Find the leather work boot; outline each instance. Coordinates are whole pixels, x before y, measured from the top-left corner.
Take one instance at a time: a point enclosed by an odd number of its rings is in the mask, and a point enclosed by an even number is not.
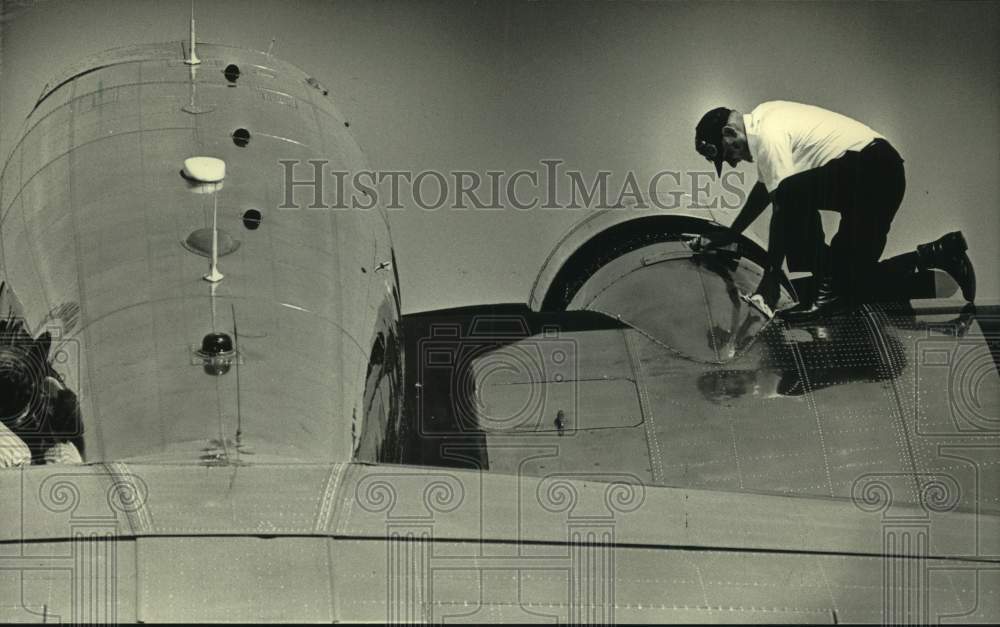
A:
[[[829,274],[818,276],[815,296],[811,303],[800,303],[791,308],[780,311],[776,314],[786,321],[791,322],[810,320],[819,317],[832,315],[843,312],[849,308],[848,299],[835,287],[834,278]]]
[[[976,280],[974,268],[966,252],[968,246],[960,230],[945,235],[933,242],[917,246],[920,269],[939,269],[948,273],[960,287],[964,298],[970,302],[974,302],[976,290]]]

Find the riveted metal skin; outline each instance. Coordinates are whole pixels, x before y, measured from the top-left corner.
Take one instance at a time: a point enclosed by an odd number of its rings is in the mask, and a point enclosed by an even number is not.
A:
[[[54,369],[80,397],[89,463],[0,471],[0,622],[315,622],[934,623],[946,618],[996,624],[1000,618],[997,445],[999,312],[995,306],[968,310],[947,302],[866,306],[851,314],[794,326],[762,319],[732,294],[755,283],[754,260],[697,261],[679,245],[674,220],[642,223],[614,254],[576,254],[625,218],[596,214],[562,240],[542,267],[527,304],[483,306],[400,317],[397,266],[382,213],[279,209],[277,159],[327,158],[332,168],[357,167],[363,159],[325,95],[303,73],[264,54],[199,43],[198,106],[193,108],[180,44],[120,49],[87,61],[47,87],[3,176],[0,314],[24,318],[33,338],[50,331]],[[176,177],[179,160],[194,154],[219,154],[229,166],[219,197],[221,227],[233,233],[248,207],[262,207],[268,220],[219,262],[226,278],[211,287],[201,280],[206,261],[179,243],[210,220],[211,196],[194,194]],[[231,128],[254,128],[252,145],[234,146]],[[222,71],[230,63],[243,69],[232,84]],[[403,373],[412,384],[402,413]],[[206,365],[200,351],[226,360]]]
[[[3,248],[2,279],[17,290],[29,328],[43,328],[52,310],[71,303],[80,309],[75,327],[59,339],[75,346],[76,361],[63,367],[67,385],[78,393],[87,434],[87,462],[165,453],[197,460],[199,444],[241,425],[244,438],[258,438],[258,450],[303,460],[349,461],[355,453],[353,431],[363,430],[367,364],[376,336],[395,328],[397,284],[393,273],[361,274],[356,269],[392,256],[386,217],[379,211],[310,210],[312,189],[296,188],[293,200],[301,209],[275,209],[285,202],[283,160],[301,161],[293,175],[300,180],[313,174],[308,159],[327,159],[327,168],[354,171],[365,168],[365,158],[332,101],[305,83],[307,75],[290,64],[258,52],[209,44],[198,47],[200,66],[185,66],[177,43],[116,49],[87,60],[48,83],[3,174],[0,225]],[[200,279],[208,269],[206,259],[180,246],[191,233],[212,225],[213,196],[218,199],[220,231],[243,231],[242,216],[248,207],[270,207],[267,225],[220,259],[221,282],[213,289]],[[213,328],[231,335],[240,344],[239,391],[235,376],[207,379],[190,351]],[[191,155],[210,155],[226,161],[226,184],[212,194],[193,194],[177,169]],[[244,149],[233,144],[232,133],[236,128],[253,129],[253,141]],[[232,64],[242,69],[235,84],[223,70]],[[200,114],[189,114],[192,97]]]

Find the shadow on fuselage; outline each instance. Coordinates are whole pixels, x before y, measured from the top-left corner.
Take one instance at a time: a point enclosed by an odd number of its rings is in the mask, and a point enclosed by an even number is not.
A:
[[[464,307],[405,315],[402,322],[406,342],[405,365],[409,374],[405,410],[408,422],[408,436],[403,448],[403,463],[428,466],[489,468],[485,437],[475,411],[476,401],[471,369],[474,358],[537,334],[624,328],[623,324],[602,314],[585,311],[555,312],[535,312],[520,303]]]

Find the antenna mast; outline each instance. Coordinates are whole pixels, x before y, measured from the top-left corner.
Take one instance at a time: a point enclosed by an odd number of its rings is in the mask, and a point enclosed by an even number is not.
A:
[[[189,56],[184,62],[188,65],[197,65],[201,63],[200,59],[196,56],[195,24],[194,0],[192,0],[191,3],[190,28],[190,35]]]

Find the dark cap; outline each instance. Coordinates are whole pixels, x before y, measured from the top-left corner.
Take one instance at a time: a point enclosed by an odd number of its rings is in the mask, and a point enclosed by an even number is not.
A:
[[[724,107],[719,107],[707,112],[701,119],[697,125],[695,142],[696,150],[708,160],[714,163],[717,175],[721,175],[723,159],[722,128],[727,124],[732,110]]]

